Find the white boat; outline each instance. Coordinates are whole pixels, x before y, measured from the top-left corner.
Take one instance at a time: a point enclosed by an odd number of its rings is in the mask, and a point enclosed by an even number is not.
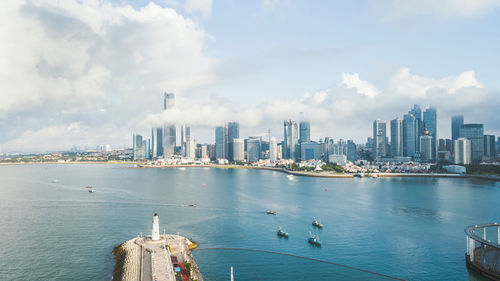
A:
[[[294,177],[294,175],[290,174],[288,174],[287,176],[291,181]]]
[[[89,189],[88,192],[91,193],[95,193],[95,190],[91,189]]]

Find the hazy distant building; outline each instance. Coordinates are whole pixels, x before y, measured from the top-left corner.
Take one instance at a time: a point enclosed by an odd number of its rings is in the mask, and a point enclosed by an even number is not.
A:
[[[419,139],[419,121],[411,114],[406,114],[403,118],[403,156],[414,157],[418,151],[419,147],[417,146],[418,144],[417,139]]]
[[[453,116],[451,119],[451,128],[452,140],[455,140],[459,138],[460,136],[460,128],[464,123],[464,116],[462,115],[456,115],[458,116]]]
[[[373,158],[381,157],[385,157],[386,155],[386,122],[381,120],[375,120],[373,123],[373,151],[372,149]]]
[[[196,149],[197,145],[195,140],[188,140],[185,145],[185,157],[191,159],[195,159],[196,157]]]
[[[403,120],[399,118],[398,118],[391,120],[391,156],[394,157],[399,156],[403,156]]]
[[[348,140],[347,143],[347,160],[354,162],[358,160],[359,160],[359,156],[357,146],[352,140]]]
[[[296,122],[294,121],[288,120],[290,121],[284,121],[284,130],[283,153],[283,159],[295,159],[297,158],[298,136],[298,130]]]
[[[181,152],[182,156],[187,157],[187,147],[188,143],[190,140],[190,126],[185,125],[181,125]]]
[[[320,148],[320,144],[317,142],[311,141],[309,142],[301,143],[300,147],[301,151],[301,155],[300,159],[303,161],[312,160],[318,160],[320,156],[319,154]]]
[[[430,161],[435,158],[433,158],[433,153],[432,151],[434,150],[432,146],[433,141],[433,137],[431,136],[427,130],[424,130],[424,135],[420,137],[420,156],[422,161]]]
[[[466,138],[471,141],[471,161],[476,163],[481,162],[484,154],[484,139],[483,124],[463,124],[460,128],[460,137]]]
[[[247,141],[247,159],[248,163],[255,162],[261,159],[261,155],[262,147],[261,148],[262,138],[260,137],[250,137]]]
[[[175,105],[175,94],[173,93],[169,93],[165,92],[164,95],[164,110],[167,110],[173,108]]]
[[[496,158],[496,149],[495,136],[493,135],[484,135],[484,154],[485,158],[489,161],[494,161]]]
[[[237,122],[228,122],[227,125],[227,132],[228,136],[227,139],[228,145],[227,143],[228,149],[228,160],[231,161],[235,161],[233,153],[234,149],[233,148],[233,140],[239,138],[239,123]]]
[[[152,152],[152,157],[154,158],[158,158],[163,156],[163,129],[161,128],[152,128],[152,139],[151,137],[152,142],[151,147]]]
[[[347,160],[347,157],[344,155],[338,155],[332,154],[328,156],[328,162],[334,164],[342,166],[346,164]]]
[[[232,144],[233,142],[233,147],[232,145],[233,150],[232,154],[233,156],[233,160],[231,161],[236,161],[240,162],[245,161],[245,153],[244,140],[239,138],[234,138]]]
[[[270,161],[274,162],[278,160],[278,147],[276,139],[273,136],[270,140],[269,145],[269,157]]]
[[[144,159],[144,157],[143,138],[142,135],[138,134],[133,134],[133,161],[142,160]]]
[[[459,138],[456,140],[454,140],[454,163],[457,164],[461,164],[465,165],[471,163],[471,142],[469,139],[463,138]]]
[[[216,159],[225,159],[227,154],[226,152],[227,146],[226,148],[227,142],[227,131],[225,127],[223,126],[219,126],[215,128],[215,155]]]
[[[300,143],[310,142],[310,123],[306,121],[302,121],[299,125],[300,130],[299,139],[299,143],[302,144]]]
[[[428,107],[423,113],[423,124],[424,130],[426,129],[428,133],[428,135],[432,137],[431,143],[432,155],[431,159],[436,159],[437,147],[436,143],[437,141],[437,112],[436,108],[432,107]]]
[[[163,137],[162,141],[163,155],[164,158],[170,158],[175,155],[176,139],[176,125],[172,123],[163,125],[163,133],[162,137]],[[175,94],[171,93],[166,93],[165,91],[164,96],[164,110],[170,110],[175,107]]]

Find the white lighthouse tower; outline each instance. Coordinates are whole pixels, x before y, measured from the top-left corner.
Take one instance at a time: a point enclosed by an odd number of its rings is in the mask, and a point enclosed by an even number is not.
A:
[[[159,218],[156,212],[153,217],[152,226],[152,235],[151,239],[154,241],[158,241],[160,239],[159,226]]]

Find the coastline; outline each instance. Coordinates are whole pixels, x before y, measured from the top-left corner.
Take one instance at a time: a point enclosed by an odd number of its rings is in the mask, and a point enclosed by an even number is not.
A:
[[[80,161],[82,162],[74,161],[70,162],[34,162],[12,163],[0,163],[0,166],[19,165],[41,165],[45,164],[54,165],[59,164],[63,165],[70,164],[99,164],[122,165],[139,165],[139,167],[125,167],[128,168],[207,168],[230,169],[248,169],[267,170],[279,172],[296,176],[329,178],[354,178],[354,174],[344,173],[341,174],[328,172],[311,172],[293,171],[282,168],[254,166],[245,166],[225,164],[226,165],[214,164],[196,164],[176,165],[154,166],[151,165],[145,166],[146,162],[116,161]],[[365,176],[368,177],[379,177],[383,178],[396,177],[421,177],[444,178],[468,178],[495,181],[500,181],[500,176],[494,175],[466,174],[447,174],[425,173],[371,173],[372,176]]]

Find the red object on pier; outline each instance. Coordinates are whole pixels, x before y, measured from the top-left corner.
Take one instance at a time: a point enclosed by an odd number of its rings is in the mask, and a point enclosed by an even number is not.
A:
[[[185,264],[181,262],[180,264],[179,262],[179,265],[181,269],[181,273],[183,281],[190,281],[189,277],[187,275],[187,271],[184,265]]]

